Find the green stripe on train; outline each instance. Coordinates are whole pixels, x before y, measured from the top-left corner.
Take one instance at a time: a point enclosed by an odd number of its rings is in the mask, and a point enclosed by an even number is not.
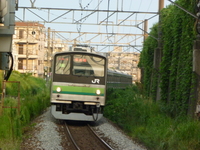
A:
[[[82,95],[86,95],[95,96],[96,95],[96,91],[97,89],[101,90],[101,92],[100,96],[104,96],[104,88],[89,87],[85,87],[71,86],[62,86],[54,85],[53,88],[53,93],[58,93],[56,90],[57,87],[61,87],[62,91],[61,90],[60,94],[71,94]]]

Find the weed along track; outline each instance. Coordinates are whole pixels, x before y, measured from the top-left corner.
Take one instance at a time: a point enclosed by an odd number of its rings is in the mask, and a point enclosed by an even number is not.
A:
[[[68,135],[75,146],[77,150],[97,150],[95,149],[102,150],[112,150],[112,149],[108,144],[98,137],[88,124],[74,125],[65,123],[65,127]]]

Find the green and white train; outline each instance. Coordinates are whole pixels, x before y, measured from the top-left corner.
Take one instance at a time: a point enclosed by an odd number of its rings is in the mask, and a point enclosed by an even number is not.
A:
[[[53,116],[57,119],[65,120],[88,121],[96,121],[100,119],[103,115],[103,109],[105,105],[106,95],[106,88],[124,88],[132,83],[132,76],[122,73],[114,71],[107,70],[107,60],[104,56],[94,53],[79,51],[72,51],[70,52],[61,52],[54,54],[53,58],[52,71],[51,94],[51,112]]]

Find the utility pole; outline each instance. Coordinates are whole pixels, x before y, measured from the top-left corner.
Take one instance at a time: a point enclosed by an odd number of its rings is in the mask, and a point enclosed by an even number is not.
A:
[[[200,56],[200,0],[198,0],[197,3],[197,11],[196,13],[198,18],[196,18],[196,24],[197,34],[195,42],[194,40],[193,51],[193,71],[196,78],[196,81],[193,87],[194,87],[192,95],[194,95],[194,97],[190,98],[188,114],[193,117],[195,116],[195,112],[198,119],[200,119],[200,58],[199,60]]]
[[[54,43],[55,37],[54,39],[55,32],[52,32],[52,36],[51,45],[52,49],[51,47],[51,52],[50,57],[51,55],[51,58],[54,51]]]
[[[47,73],[48,77],[50,73],[50,64],[51,66],[50,61],[50,50],[51,52],[50,47],[50,27],[48,27],[48,44],[47,57],[47,67],[48,67],[47,71],[48,75]]]
[[[162,56],[162,39],[161,41],[162,35],[161,29],[162,21],[161,11],[164,7],[164,0],[159,0],[159,10],[158,8],[159,13],[159,17],[158,32],[158,47],[155,49],[154,54],[154,67],[157,71],[158,75],[158,81],[157,90],[156,97],[156,101],[160,100],[160,91],[161,91],[159,86],[160,80],[159,70]]]
[[[148,36],[147,32],[148,34],[148,20],[144,20],[144,36],[143,34],[144,38],[144,42],[147,38]]]
[[[26,74],[28,71],[27,72],[28,69],[28,47],[29,43],[28,45],[28,40],[29,28],[28,23],[27,21],[27,26],[26,37],[26,41],[27,39],[26,44]]]

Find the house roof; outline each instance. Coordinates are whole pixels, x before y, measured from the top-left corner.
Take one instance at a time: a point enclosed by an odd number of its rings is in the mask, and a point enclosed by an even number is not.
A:
[[[15,22],[15,26],[33,26],[42,27],[46,27],[44,25],[36,22]]]

